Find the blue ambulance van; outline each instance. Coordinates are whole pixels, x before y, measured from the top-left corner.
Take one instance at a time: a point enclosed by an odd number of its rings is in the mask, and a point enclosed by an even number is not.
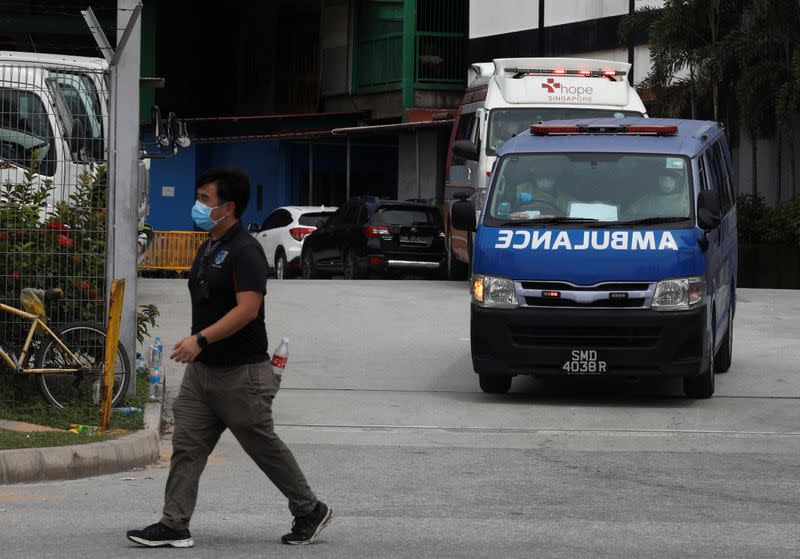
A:
[[[471,347],[473,366],[484,392],[508,392],[514,375],[615,375],[638,377],[656,375],[682,377],[686,396],[706,399],[714,393],[714,375],[731,368],[737,261],[736,200],[730,153],[723,128],[716,122],[664,119],[586,119],[539,123],[504,144],[492,172],[490,188],[477,222],[475,208],[465,198],[453,205],[452,218],[457,228],[476,231],[473,258],[471,314]]]

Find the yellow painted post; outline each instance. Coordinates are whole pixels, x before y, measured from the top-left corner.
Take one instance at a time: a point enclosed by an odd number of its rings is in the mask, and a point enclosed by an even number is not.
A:
[[[125,283],[124,279],[113,280],[111,288],[105,345],[105,354],[103,384],[103,393],[101,419],[101,429],[106,432],[109,428],[111,411],[111,404],[113,397],[113,386],[119,338]]]

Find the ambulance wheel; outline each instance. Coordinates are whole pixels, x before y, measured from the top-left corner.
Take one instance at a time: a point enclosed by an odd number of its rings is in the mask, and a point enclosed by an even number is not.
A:
[[[447,269],[447,279],[453,281],[461,281],[467,279],[467,266],[458,260],[453,253],[452,246],[452,235],[448,233],[446,263]]]
[[[728,372],[732,363],[732,351],[733,329],[733,316],[732,309],[729,315],[728,327],[715,359],[715,372],[720,373]]]
[[[708,361],[704,370],[700,375],[689,377],[684,377],[683,381],[685,395],[690,398],[705,399],[709,398],[714,394],[715,386],[715,359],[713,353],[714,342],[713,341],[710,349]]]
[[[484,393],[499,394],[504,394],[508,392],[511,386],[513,376],[503,375],[479,374],[479,383],[481,388]]]

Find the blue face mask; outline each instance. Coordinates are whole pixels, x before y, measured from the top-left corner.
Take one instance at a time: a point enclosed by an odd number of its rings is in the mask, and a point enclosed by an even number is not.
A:
[[[525,203],[527,202],[531,202],[533,198],[532,194],[528,192],[523,191],[518,193],[517,196],[518,201]]]
[[[197,227],[203,230],[208,231],[225,218],[224,216],[215,222],[211,217],[211,212],[221,206],[219,206],[212,208],[196,200],[191,212],[192,218]]]

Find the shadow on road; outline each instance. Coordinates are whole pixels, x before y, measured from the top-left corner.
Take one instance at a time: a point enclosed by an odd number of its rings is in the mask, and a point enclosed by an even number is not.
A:
[[[535,378],[527,376],[518,376],[514,378],[510,392],[506,394],[480,394],[477,375],[474,376],[475,393],[452,393],[451,397],[456,400],[495,402],[499,404],[518,405],[544,404],[558,406],[620,407],[654,409],[685,409],[700,405],[704,400],[688,399],[683,394],[681,379],[631,379],[607,377],[603,378]]]

